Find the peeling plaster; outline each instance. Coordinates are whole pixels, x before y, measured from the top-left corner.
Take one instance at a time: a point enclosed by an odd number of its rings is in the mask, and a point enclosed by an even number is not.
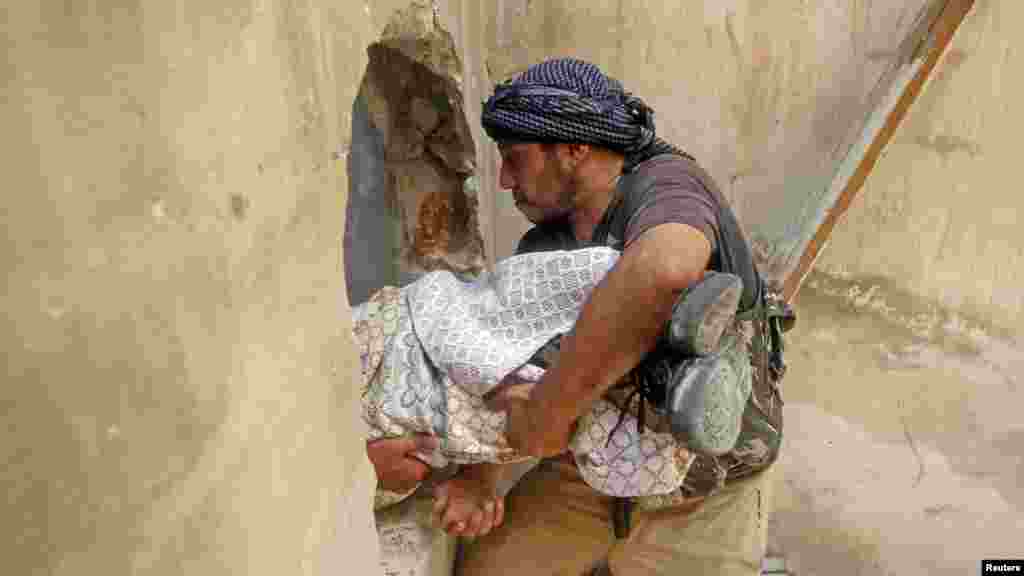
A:
[[[483,240],[479,230],[478,199],[475,190],[465,184],[476,171],[475,145],[462,104],[462,71],[451,36],[440,27],[435,9],[416,3],[396,13],[385,29],[381,40],[368,48],[369,61],[357,105],[372,125],[353,133],[353,146],[360,147],[364,166],[378,166],[372,170],[349,163],[358,189],[369,191],[374,197],[354,196],[349,211],[350,232],[346,234],[347,249],[352,256],[347,274],[353,298],[357,303],[385,284],[404,284],[429,270],[442,269],[476,275],[484,266]],[[376,139],[377,144],[363,144]]]

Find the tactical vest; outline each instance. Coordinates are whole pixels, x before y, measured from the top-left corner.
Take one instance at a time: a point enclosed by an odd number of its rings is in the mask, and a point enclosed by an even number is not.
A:
[[[782,334],[790,329],[796,320],[793,312],[775,292],[769,290],[759,273],[748,243],[734,214],[708,174],[692,159],[684,158],[687,172],[715,196],[719,207],[717,218],[716,249],[709,266],[712,270],[735,274],[743,280],[744,290],[733,329],[739,332],[747,346],[753,370],[752,392],[744,412],[740,436],[733,451],[717,457],[698,454],[691,465],[679,494],[681,500],[710,495],[726,485],[765,469],[777,459],[782,441],[782,399],[779,384],[785,371]],[[658,410],[658,404],[664,397],[664,390],[648,390],[640,397],[639,406],[629,406],[630,386],[643,378],[664,384],[668,378],[656,376],[669,353],[660,345],[645,357],[620,385],[609,392],[608,397],[625,409],[637,410],[639,419],[649,428],[660,431],[668,429],[664,413]],[[635,173],[623,176],[616,198],[595,230],[592,243],[606,245],[621,250],[628,214],[622,214],[623,199],[635,189],[643,189],[645,175]],[[614,514],[616,536],[628,536],[631,511],[634,501],[646,508],[656,508],[665,498],[616,499]]]

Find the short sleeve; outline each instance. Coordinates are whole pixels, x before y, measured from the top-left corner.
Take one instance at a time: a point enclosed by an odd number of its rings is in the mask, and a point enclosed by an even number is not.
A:
[[[670,159],[654,161],[632,177],[638,178],[629,202],[625,231],[625,246],[629,244],[648,230],[662,224],[671,223],[683,223],[701,231],[710,242],[712,254],[717,250],[717,238],[719,234],[719,224],[717,216],[719,207],[715,198],[696,177],[688,173],[685,162]]]

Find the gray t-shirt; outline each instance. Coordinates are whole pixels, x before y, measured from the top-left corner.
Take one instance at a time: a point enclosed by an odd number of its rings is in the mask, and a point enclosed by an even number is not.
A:
[[[744,280],[745,289],[740,308],[745,309],[755,304],[760,287],[748,244],[730,207],[710,176],[692,159],[677,155],[664,154],[654,157],[640,164],[633,172],[623,175],[618,184],[618,194],[596,230],[592,243],[607,245],[620,250],[624,249],[647,230],[664,223],[683,223],[701,231],[710,243],[712,256],[709,269],[737,274]],[[576,241],[569,220],[560,220],[536,226],[527,232],[519,242],[516,254],[549,250],[572,250],[586,245]]]

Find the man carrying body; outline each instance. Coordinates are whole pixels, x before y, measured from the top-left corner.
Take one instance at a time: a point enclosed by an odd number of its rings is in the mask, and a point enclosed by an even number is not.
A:
[[[737,273],[748,286],[741,309],[751,310],[762,299],[749,249],[729,208],[709,176],[689,157],[656,137],[651,109],[594,66],[571,58],[538,63],[511,82],[498,87],[483,111],[484,129],[497,141],[502,154],[501,187],[512,190],[518,207],[536,226],[521,240],[518,252],[572,248],[598,241],[622,249],[621,259],[589,297],[571,334],[563,339],[559,361],[531,391],[505,395],[494,404],[508,411],[507,433],[512,447],[547,460],[518,483],[506,499],[504,524],[467,546],[461,573],[466,576],[512,574],[581,575],[593,570],[623,576],[646,574],[758,574],[765,545],[771,475],[764,473],[779,451],[781,400],[765,365],[756,361],[755,388],[746,412],[762,417],[744,417],[745,432],[733,451],[722,457],[699,457],[677,497],[640,503],[627,530],[613,533],[618,502],[584,485],[572,460],[564,456],[574,423],[598,398],[605,397],[655,346],[679,293],[699,280],[708,269]]]
[[[559,358],[537,386],[505,389],[492,404],[508,412],[506,434],[513,449],[547,459],[518,483],[504,502],[496,497],[471,523],[452,532],[481,538],[468,544],[461,572],[464,576],[514,574],[581,576],[585,574],[757,574],[764,548],[770,478],[765,471],[778,454],[781,429],[781,402],[774,384],[782,370],[769,371],[762,321],[735,323],[753,355],[755,387],[743,415],[743,432],[733,451],[721,456],[698,456],[679,490],[668,497],[636,499],[635,506],[595,491],[582,481],[575,463],[566,453],[575,422],[601,397],[626,407],[619,384],[656,346],[680,293],[700,280],[707,269],[730,272],[745,280],[741,311],[762,310],[765,297],[748,248],[733,215],[709,176],[690,157],[655,137],[651,110],[595,67],[579,60],[563,59],[540,63],[498,89],[484,107],[483,127],[498,143],[502,155],[501,186],[513,192],[518,207],[536,226],[521,239],[518,252],[581,247],[591,243],[606,244],[623,251],[621,258],[588,298],[572,333],[562,339]],[[391,444],[369,449],[377,470],[413,470],[407,458],[387,461],[373,455]],[[646,428],[666,428],[652,413]]]

